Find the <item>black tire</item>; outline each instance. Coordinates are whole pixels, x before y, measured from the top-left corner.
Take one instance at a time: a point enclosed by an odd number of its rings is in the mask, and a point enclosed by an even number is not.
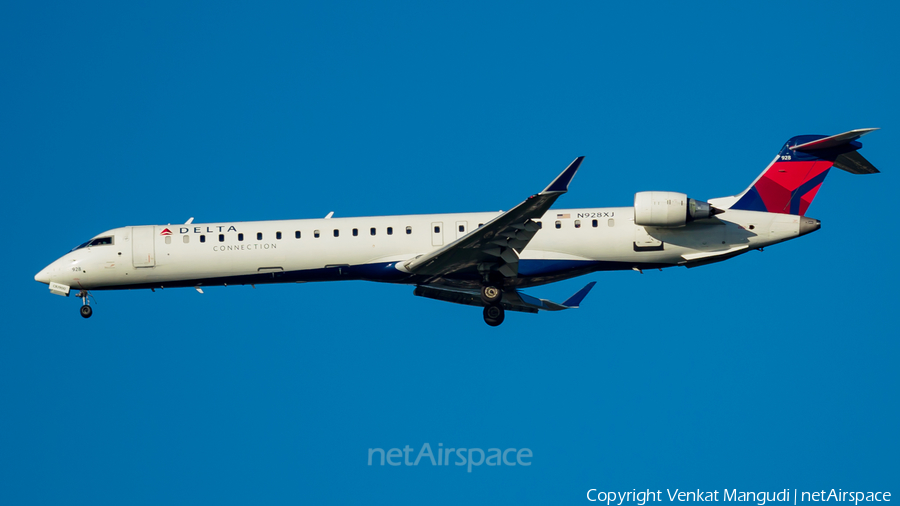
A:
[[[494,305],[498,304],[501,300],[503,295],[503,291],[495,285],[486,285],[481,287],[481,298],[482,302],[486,305]]]
[[[500,305],[487,305],[483,311],[483,316],[485,321],[489,326],[496,327],[503,323],[505,316],[505,311]]]
[[[81,305],[80,313],[83,318],[90,318],[92,315],[92,311],[91,307],[87,305],[83,305],[82,307]]]

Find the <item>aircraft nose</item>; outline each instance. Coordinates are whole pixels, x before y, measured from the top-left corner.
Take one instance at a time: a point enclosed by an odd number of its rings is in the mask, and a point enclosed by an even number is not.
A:
[[[48,284],[50,283],[50,266],[47,266],[34,276],[35,280],[41,283]]]

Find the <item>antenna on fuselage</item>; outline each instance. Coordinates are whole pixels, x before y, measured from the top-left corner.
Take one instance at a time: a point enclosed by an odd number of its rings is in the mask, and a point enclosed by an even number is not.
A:
[[[334,212],[332,211],[327,214],[324,219],[331,219],[334,214]]]
[[[191,224],[194,218],[195,217],[191,217],[184,223],[187,224]]]

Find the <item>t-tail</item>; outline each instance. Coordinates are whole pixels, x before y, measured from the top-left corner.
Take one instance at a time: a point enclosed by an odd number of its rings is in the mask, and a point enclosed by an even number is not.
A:
[[[863,146],[856,140],[877,128],[854,130],[833,136],[815,135],[803,135],[794,137],[787,141],[775,158],[747,189],[739,195],[711,200],[710,203],[719,208],[799,215],[805,214],[831,168],[836,167],[854,174],[870,174],[880,172],[857,151]]]

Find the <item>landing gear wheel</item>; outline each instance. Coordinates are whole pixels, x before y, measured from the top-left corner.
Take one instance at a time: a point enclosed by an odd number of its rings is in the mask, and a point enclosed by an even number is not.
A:
[[[484,320],[489,326],[496,327],[503,323],[505,316],[505,311],[500,305],[489,305],[484,308],[483,312]]]
[[[92,311],[91,306],[87,305],[83,305],[80,309],[80,313],[83,318],[90,318],[92,315]]]
[[[499,303],[502,298],[503,293],[501,289],[494,285],[486,285],[481,288],[481,296],[482,302],[486,305],[495,305]]]

